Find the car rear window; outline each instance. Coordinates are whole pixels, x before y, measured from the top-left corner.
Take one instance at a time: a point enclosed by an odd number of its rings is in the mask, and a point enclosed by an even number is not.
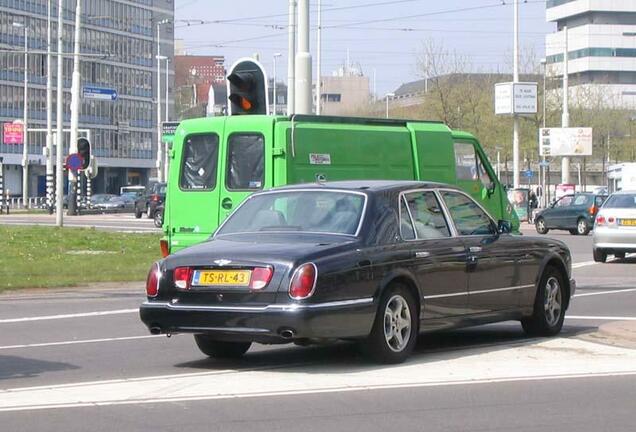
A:
[[[219,139],[217,134],[202,134],[188,137],[184,142],[181,172],[179,185],[181,189],[188,190],[211,190],[215,188],[216,182],[218,161]]]
[[[604,202],[603,208],[636,208],[636,194],[618,194],[612,195]]]

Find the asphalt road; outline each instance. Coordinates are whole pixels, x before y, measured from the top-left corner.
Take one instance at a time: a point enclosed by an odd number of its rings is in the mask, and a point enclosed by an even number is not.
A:
[[[343,343],[318,347],[272,346],[255,345],[240,362],[211,361],[198,351],[190,335],[150,336],[138,319],[137,306],[144,300],[142,283],[114,289],[68,290],[51,293],[42,290],[0,295],[0,430],[5,431],[306,431],[394,430],[457,431],[633,431],[636,418],[636,343],[609,337],[598,327],[617,320],[636,319],[636,257],[598,265],[592,262],[591,238],[550,232],[571,246],[578,288],[562,334],[554,339],[526,339],[518,323],[510,322],[421,337],[415,354],[406,364],[386,367],[369,363],[352,344]]]

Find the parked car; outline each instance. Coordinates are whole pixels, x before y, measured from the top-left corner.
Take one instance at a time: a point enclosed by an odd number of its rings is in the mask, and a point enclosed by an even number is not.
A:
[[[495,221],[477,202],[456,187],[435,183],[408,181],[350,181],[284,187],[251,195],[226,219],[209,241],[184,249],[152,265],[146,282],[147,301],[140,306],[140,317],[152,334],[192,333],[200,350],[210,357],[227,358],[242,356],[253,343],[310,343],[338,339],[357,340],[379,363],[403,362],[413,350],[419,332],[505,320],[519,320],[527,334],[548,336],[558,334],[576,284],[571,279],[571,257],[568,247],[558,240],[512,235],[509,221]]]
[[[545,234],[551,229],[567,230],[573,235],[587,235],[593,228],[596,215],[607,196],[590,193],[579,193],[572,195],[566,195],[554,202],[547,208],[539,212],[535,217],[535,225],[536,231],[540,234]]]
[[[125,194],[120,196],[114,195],[110,196],[93,205],[93,208],[103,210],[115,210],[124,211],[126,210],[133,211],[135,202],[134,197],[130,195]]]
[[[166,183],[157,182],[149,184],[144,193],[140,196],[139,196],[135,202],[135,217],[140,218],[145,213],[148,218],[153,218],[157,207],[165,201],[166,191]]]
[[[617,258],[624,258],[626,253],[636,252],[636,191],[622,191],[610,195],[601,208],[596,217],[596,222],[593,234],[593,256],[595,261],[600,262],[605,262],[607,258],[608,254],[612,254]]]

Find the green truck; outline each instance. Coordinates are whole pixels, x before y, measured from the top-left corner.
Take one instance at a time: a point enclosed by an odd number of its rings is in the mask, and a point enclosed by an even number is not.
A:
[[[451,130],[444,123],[427,121],[391,120],[303,115],[283,116],[245,115],[194,119],[182,121],[176,130],[172,147],[169,151],[170,165],[163,229],[162,252],[166,255],[206,240],[229,214],[250,194],[259,190],[290,184],[356,179],[403,179],[435,181],[457,185],[476,199],[497,220],[507,220],[518,231],[519,222],[508,201],[505,193],[477,139],[469,133]]]

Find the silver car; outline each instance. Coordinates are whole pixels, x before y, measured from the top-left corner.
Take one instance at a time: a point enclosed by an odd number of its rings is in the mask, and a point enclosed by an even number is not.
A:
[[[621,191],[610,195],[601,208],[596,217],[593,235],[593,252],[594,260],[598,262],[605,262],[609,253],[618,258],[624,258],[626,253],[636,252],[636,191]]]

